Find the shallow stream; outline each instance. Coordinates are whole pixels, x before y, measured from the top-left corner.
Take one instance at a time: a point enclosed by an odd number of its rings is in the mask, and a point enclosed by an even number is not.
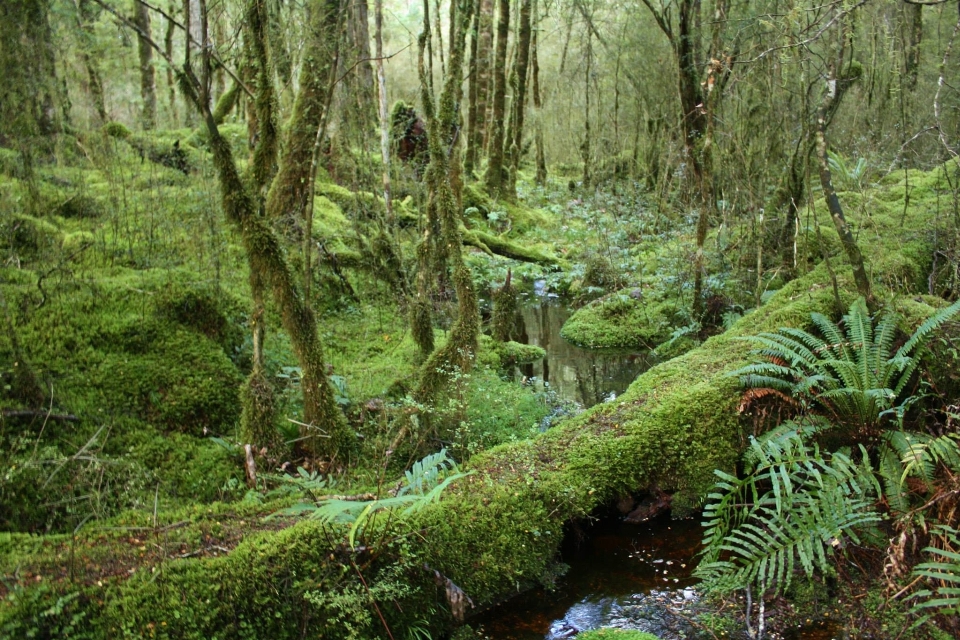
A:
[[[521,310],[523,325],[518,341],[542,347],[546,352],[546,357],[534,364],[521,367],[522,375],[548,385],[563,400],[574,401],[586,408],[620,394],[641,374],[656,363],[657,359],[645,350],[597,350],[581,348],[566,341],[560,335],[561,328],[572,312],[566,304],[555,298],[537,297],[534,304],[525,304]]]
[[[560,558],[569,568],[550,591],[541,587],[524,592],[476,616],[468,622],[492,640],[566,640],[579,632],[606,626],[645,631],[666,639],[695,638],[701,634],[687,620],[699,606],[699,594],[692,588],[696,581],[691,575],[702,540],[699,519],[673,520],[664,515],[642,524],[628,524],[612,514],[589,527],[567,532]],[[639,375],[657,363],[656,357],[642,350],[601,351],[578,347],[560,338],[560,329],[572,312],[560,299],[536,296],[522,308],[523,326],[519,341],[542,347],[547,353],[541,361],[521,368],[520,375],[538,384],[546,384],[562,400],[575,402],[585,408],[620,396]],[[835,636],[836,627],[815,624],[787,636],[793,639],[824,640]]]

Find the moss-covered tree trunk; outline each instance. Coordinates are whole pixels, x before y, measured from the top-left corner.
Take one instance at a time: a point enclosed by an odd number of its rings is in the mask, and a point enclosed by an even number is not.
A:
[[[210,111],[206,110],[204,118],[208,130],[213,158],[219,179],[224,209],[228,217],[239,230],[251,271],[260,274],[271,291],[275,303],[280,312],[283,328],[288,334],[301,369],[301,389],[303,396],[303,435],[307,438],[301,441],[301,450],[308,455],[335,458],[353,447],[354,437],[335,401],[325,370],[322,346],[319,339],[314,313],[297,286],[294,274],[285,258],[283,246],[265,218],[258,214],[255,202],[240,178],[229,144],[221,135]]]
[[[175,75],[173,66],[168,64],[166,70],[166,76],[168,91],[168,101],[170,112],[170,119],[174,126],[179,126],[179,118],[177,104],[177,96]],[[167,60],[173,60],[173,49],[175,29],[175,24],[173,18],[166,18],[166,28],[164,34],[164,55]],[[176,12],[175,0],[170,0],[168,11],[169,16],[174,16]]]
[[[485,185],[491,196],[497,197],[500,193],[504,183],[503,168],[504,163],[503,148],[505,129],[505,121],[507,46],[509,31],[510,9],[509,0],[498,0],[499,12],[497,30],[497,39],[493,71],[493,90],[491,120],[492,126],[487,148],[488,162],[484,179]]]
[[[547,175],[543,131],[542,97],[541,92],[539,68],[539,14],[537,2],[534,0],[534,24],[531,39],[531,67],[532,97],[534,109],[535,125],[536,173],[536,183],[542,186],[546,183]]]
[[[303,438],[299,444],[300,451],[309,456],[336,458],[351,450],[356,440],[335,400],[326,373],[322,347],[317,330],[315,315],[303,293],[286,258],[283,245],[256,203],[257,199],[240,177],[229,143],[223,137],[202,92],[203,86],[193,73],[188,61],[181,73],[181,89],[200,113],[207,129],[215,168],[218,175],[224,212],[240,233],[251,272],[259,275],[271,293],[301,369],[301,390],[303,397]],[[303,128],[312,152],[316,131]],[[310,172],[311,162],[308,156],[306,169],[299,167],[300,175]],[[287,150],[283,163],[298,158]],[[282,163],[275,181],[279,180],[285,169]],[[292,145],[302,147],[299,140],[291,140]],[[286,176],[294,175],[287,166]],[[204,58],[210,54],[203,49]]]
[[[309,198],[311,179],[310,173],[317,139],[317,134],[329,105],[332,79],[337,67],[340,37],[339,31],[342,7],[342,0],[316,0],[309,5],[310,13],[306,29],[306,43],[300,73],[300,88],[295,101],[293,113],[284,133],[283,151],[278,172],[271,186],[267,200],[268,216],[281,222],[286,231],[310,234],[310,230],[298,228]]]
[[[508,182],[504,191],[512,198],[516,198],[516,181],[522,147],[524,119],[526,103],[526,89],[531,46],[531,0],[522,0],[519,15],[519,26],[517,46],[516,75],[516,88],[512,104],[512,139],[508,141],[509,145],[509,169],[507,177]]]
[[[106,110],[102,78],[96,62],[96,57],[93,51],[94,47],[94,37],[93,22],[97,19],[98,9],[91,0],[80,0],[77,4],[77,24],[80,34],[80,41],[78,49],[79,55],[87,76],[88,83],[87,88],[101,124],[107,122],[109,118]]]
[[[903,19],[903,27],[906,32],[904,50],[904,67],[908,90],[915,90],[917,85],[921,56],[921,46],[923,34],[923,5],[918,3],[905,4],[902,5]]]
[[[834,71],[831,67],[827,80],[827,88],[819,110],[817,120],[816,143],[820,180],[827,206],[845,252],[853,270],[854,280],[859,294],[864,298],[871,309],[876,308],[869,277],[866,271],[863,255],[846,219],[840,202],[833,184],[827,151],[826,131],[830,106],[837,98],[837,87],[838,81]]]
[[[459,109],[462,97],[462,73],[466,34],[469,28],[474,7],[473,0],[458,0],[452,32],[450,56],[439,104],[436,109],[427,87],[426,70],[421,52],[420,72],[422,99],[429,128],[429,143],[430,161],[426,174],[428,218],[433,217],[439,222],[440,238],[452,276],[458,304],[458,316],[443,347],[434,351],[422,366],[416,395],[419,402],[429,405],[447,388],[450,377],[470,370],[476,352],[479,333],[479,306],[470,271],[463,260],[460,227],[462,217],[459,149],[461,116]],[[428,29],[427,25],[420,39],[422,52]]]
[[[464,158],[464,171],[468,177],[472,177],[479,156],[476,144],[478,137],[478,125],[481,119],[478,109],[479,84],[480,80],[478,71],[479,65],[480,13],[482,0],[476,0],[474,19],[471,32],[470,51],[470,58],[468,75],[470,79],[468,95],[467,140],[466,150]]]
[[[153,49],[148,39],[151,38],[151,23],[149,10],[146,5],[140,2],[134,2],[134,22],[139,30],[138,45],[138,51],[140,78],[140,88],[142,104],[141,109],[141,124],[144,129],[149,130],[156,128],[157,109],[155,71],[153,63]]]
[[[584,97],[585,101],[584,112],[584,134],[581,142],[580,149],[582,164],[582,185],[584,189],[590,188],[591,182],[591,168],[590,164],[591,154],[591,124],[590,117],[591,95],[591,89],[590,84],[593,58],[592,43],[592,32],[587,31],[586,60],[584,75]]]

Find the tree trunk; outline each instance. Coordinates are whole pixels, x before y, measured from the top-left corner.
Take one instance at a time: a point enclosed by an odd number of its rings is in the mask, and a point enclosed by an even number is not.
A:
[[[267,201],[268,217],[279,220],[286,231],[297,237],[302,233],[310,234],[310,230],[297,229],[309,196],[310,173],[318,130],[323,121],[330,102],[331,80],[335,78],[339,51],[339,30],[342,6],[341,0],[317,0],[310,5],[310,14],[307,26],[306,43],[300,73],[300,88],[295,101],[293,113],[284,136],[285,143],[278,173],[271,186]]]
[[[278,135],[275,110],[275,92],[273,82],[273,67],[270,53],[268,23],[269,18],[267,0],[249,0],[246,7],[245,34],[244,44],[251,71],[254,91],[254,107],[248,111],[248,135],[253,145],[251,170],[258,197],[262,197],[264,191],[273,179],[277,169]]]
[[[497,39],[493,73],[494,90],[492,104],[492,115],[491,119],[492,129],[488,146],[488,163],[485,175],[485,185],[491,197],[498,197],[503,186],[503,149],[505,122],[507,43],[509,32],[510,7],[508,0],[499,0],[499,16],[497,30]]]
[[[388,102],[384,68],[382,32],[383,26],[383,14],[382,0],[375,0],[375,31],[376,61],[380,131],[381,160],[383,165],[382,178],[385,208],[388,225],[394,227],[394,217],[392,203],[390,165],[390,129]]]
[[[466,151],[464,161],[464,172],[471,179],[474,174],[474,170],[478,157],[476,143],[478,136],[477,126],[481,119],[478,113],[478,97],[479,89],[478,85],[479,77],[478,70],[480,5],[483,0],[476,0],[470,48],[470,60],[468,74],[470,81],[468,95],[467,140]]]
[[[591,94],[590,80],[591,80],[593,56],[592,53],[592,32],[588,30],[587,35],[586,60],[584,82],[585,110],[584,113],[584,137],[580,146],[581,157],[583,164],[582,183],[583,189],[588,189],[591,185],[590,159],[591,153],[591,147],[590,98]]]
[[[95,7],[90,0],[78,0],[76,5],[77,13],[77,25],[80,32],[80,38],[79,55],[87,76],[89,94],[101,124],[106,123],[109,119],[105,104],[102,78],[96,63],[96,57],[93,52],[94,38],[93,25],[98,15],[99,7]]]
[[[474,7],[473,0],[458,0],[455,28],[451,28],[451,54],[437,112],[427,91],[424,65],[421,56],[420,73],[425,115],[429,125],[429,140],[430,160],[425,179],[428,190],[427,208],[439,222],[441,239],[452,273],[458,304],[458,315],[445,345],[432,353],[422,367],[416,395],[418,401],[430,406],[448,386],[450,378],[471,368],[476,351],[479,332],[479,308],[471,273],[463,259],[461,243],[460,222],[462,218],[459,146],[460,139],[459,130],[460,114],[458,110],[462,97],[462,72],[466,34],[470,25]]]
[[[153,49],[148,38],[151,38],[151,23],[149,11],[146,5],[140,2],[134,2],[135,10],[133,22],[145,36],[141,35],[138,39],[139,68],[141,81],[140,85],[142,102],[141,121],[143,129],[150,130],[156,128],[156,112],[157,108],[155,71],[153,64]]]
[[[513,100],[512,131],[512,141],[510,139],[508,184],[504,190],[512,200],[516,198],[516,180],[522,148],[523,129],[526,101],[526,89],[531,43],[531,0],[522,0],[519,16],[519,26],[517,50],[516,75],[516,89]]]
[[[301,389],[303,396],[303,437],[298,448],[307,455],[335,458],[351,449],[355,443],[354,437],[336,403],[326,374],[322,348],[313,311],[297,286],[296,279],[286,259],[282,244],[264,216],[260,215],[254,199],[239,175],[229,143],[222,137],[210,110],[199,93],[200,84],[194,75],[187,73],[188,79],[181,83],[191,101],[202,114],[210,138],[209,143],[219,180],[224,212],[240,233],[251,272],[260,275],[271,292],[301,369]]]
[[[827,88],[817,116],[816,144],[820,180],[828,208],[845,252],[853,270],[854,278],[859,294],[863,297],[871,310],[875,308],[875,301],[873,297],[871,284],[865,266],[862,254],[845,218],[840,201],[833,186],[827,151],[826,130],[831,107],[838,97],[838,80],[832,68],[827,78]],[[849,81],[849,78],[839,82]]]
[[[167,64],[166,77],[168,89],[168,98],[171,121],[175,127],[179,124],[179,119],[177,105],[177,94],[175,77],[173,67]],[[173,43],[175,31],[175,22],[171,19],[167,19],[167,23],[164,40],[164,49],[167,60],[174,59]],[[171,0],[168,10],[171,17],[175,14],[175,9],[174,0]]]
[[[535,136],[536,158],[536,183],[541,186],[545,185],[547,177],[547,171],[545,157],[543,130],[542,98],[539,77],[539,14],[537,2],[534,0],[534,27],[532,35],[531,48],[532,82],[533,103],[535,111]]]
[[[904,55],[905,71],[908,89],[912,91],[916,89],[921,56],[920,48],[923,34],[923,6],[919,4],[904,4],[902,8],[904,14],[904,27],[907,31]]]

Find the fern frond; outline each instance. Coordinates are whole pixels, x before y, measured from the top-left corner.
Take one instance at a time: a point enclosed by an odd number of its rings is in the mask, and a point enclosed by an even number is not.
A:
[[[911,354],[915,348],[924,342],[929,335],[943,324],[951,319],[960,312],[960,299],[951,305],[942,309],[926,319],[910,337],[904,345],[896,352],[895,356],[907,356]]]

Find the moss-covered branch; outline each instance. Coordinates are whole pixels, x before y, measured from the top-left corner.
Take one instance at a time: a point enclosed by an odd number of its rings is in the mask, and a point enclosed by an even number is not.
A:
[[[489,253],[524,262],[539,264],[547,267],[556,268],[561,266],[561,260],[532,248],[523,246],[500,237],[477,229],[469,230],[461,227],[462,242],[467,245],[475,247]]]

